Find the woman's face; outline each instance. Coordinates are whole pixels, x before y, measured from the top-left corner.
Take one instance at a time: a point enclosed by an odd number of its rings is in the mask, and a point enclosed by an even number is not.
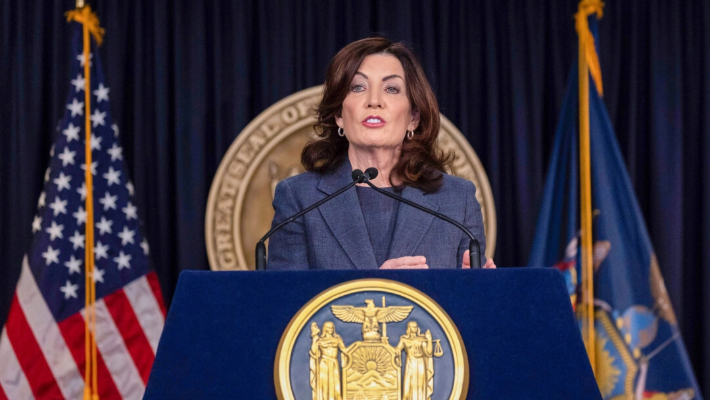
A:
[[[417,112],[413,113],[411,108],[406,89],[404,71],[401,63],[396,57],[386,54],[377,54],[365,57],[351,83],[349,91],[342,105],[341,116],[336,118],[336,123],[342,128],[349,143],[356,148],[373,149],[379,148],[388,149],[401,147],[406,131],[415,130],[419,122],[419,116]]]
[[[323,327],[324,334],[331,335],[334,333],[334,325],[331,323],[326,322]]]
[[[418,326],[416,322],[413,321],[408,323],[408,330],[407,328],[408,333],[412,334],[416,334],[418,329]]]

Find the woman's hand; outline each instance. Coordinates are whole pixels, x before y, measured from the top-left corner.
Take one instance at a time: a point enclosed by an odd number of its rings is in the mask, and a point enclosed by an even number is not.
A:
[[[463,256],[462,268],[465,269],[470,269],[471,267],[470,263],[469,250],[466,250]],[[489,258],[487,258],[486,264],[482,267],[485,269],[493,269],[497,268],[493,260]]]
[[[426,262],[426,258],[422,256],[407,256],[385,261],[379,269],[427,269],[429,268]]]

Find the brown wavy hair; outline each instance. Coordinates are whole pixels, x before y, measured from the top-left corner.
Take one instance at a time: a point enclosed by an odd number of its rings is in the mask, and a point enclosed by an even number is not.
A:
[[[338,52],[327,67],[322,99],[316,109],[317,119],[314,129],[319,138],[308,143],[302,151],[301,162],[307,171],[326,173],[336,170],[347,157],[348,145],[347,138],[338,136],[336,120],[341,114],[343,102],[349,91],[351,82],[364,58],[373,54],[388,54],[398,58],[404,69],[406,90],[413,112],[418,111],[421,119],[412,139],[404,139],[400,158],[392,169],[392,174],[389,179],[391,184],[393,175],[401,180],[403,185],[419,188],[427,192],[434,192],[442,186],[442,175],[453,160],[453,153],[443,153],[436,144],[440,128],[439,106],[419,60],[403,43],[394,43],[382,37],[371,37],[350,43]]]

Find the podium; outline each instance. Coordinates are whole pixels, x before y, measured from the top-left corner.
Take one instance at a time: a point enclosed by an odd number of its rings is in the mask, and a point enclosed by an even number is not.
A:
[[[572,309],[562,276],[557,270],[549,268],[511,268],[492,270],[301,271],[297,272],[253,271],[226,272],[186,271],[181,274],[160,342],[144,399],[276,399],[274,364],[280,340],[289,323],[301,308],[320,293],[343,282],[366,278],[386,279],[406,284],[424,293],[441,306],[458,328],[467,354],[469,369],[468,399],[601,399]]]

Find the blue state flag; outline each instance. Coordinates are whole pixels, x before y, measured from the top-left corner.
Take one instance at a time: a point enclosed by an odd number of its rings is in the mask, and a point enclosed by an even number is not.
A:
[[[589,93],[591,180],[593,216],[593,231],[595,367],[597,381],[604,399],[702,399],[678,327],[677,320],[670,302],[648,232],[631,184],[606,108],[594,82],[590,76]],[[572,69],[558,123],[555,142],[529,264],[533,266],[554,266],[563,271],[572,301],[576,306],[581,274],[581,260],[578,248],[580,225],[580,200],[578,111],[579,103],[578,66],[576,61]],[[587,20],[592,33],[596,36],[597,17],[593,15]]]

